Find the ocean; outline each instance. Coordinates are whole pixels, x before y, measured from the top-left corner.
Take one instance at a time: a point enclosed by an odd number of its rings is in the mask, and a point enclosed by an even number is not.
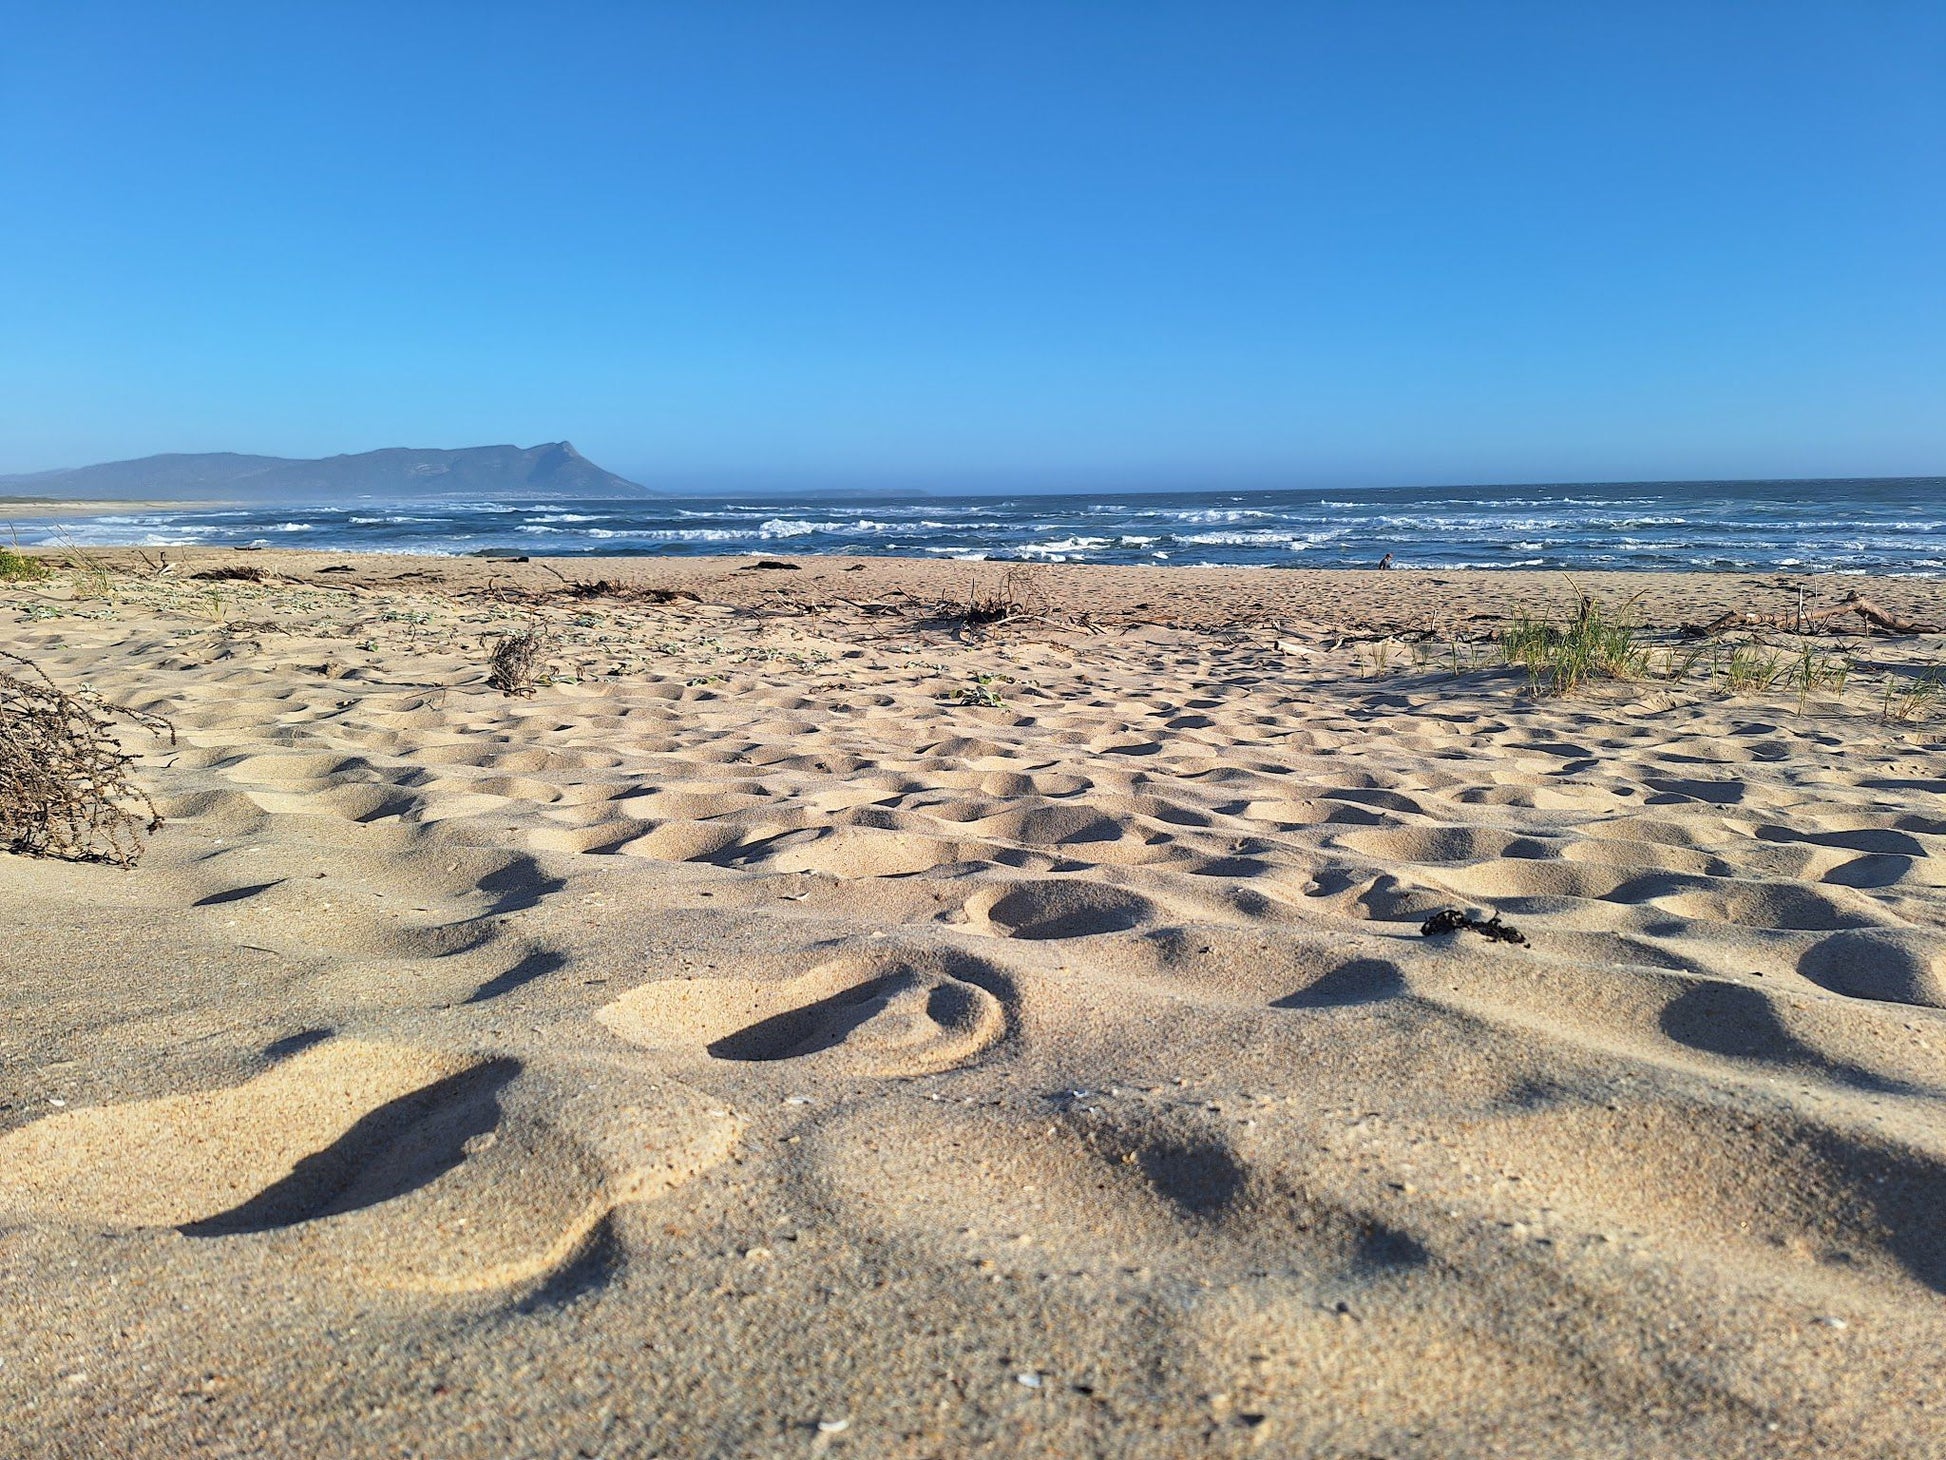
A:
[[[424,554],[659,555],[806,553],[931,556],[972,560],[1235,565],[1272,568],[1373,566],[1389,554],[1398,567],[1815,571],[1919,576],[1946,571],[1946,478],[1208,492],[974,495],[875,493],[644,499],[372,502],[311,506],[166,508],[60,520],[22,519],[10,531],[20,545],[65,541],[93,545],[262,545]]]

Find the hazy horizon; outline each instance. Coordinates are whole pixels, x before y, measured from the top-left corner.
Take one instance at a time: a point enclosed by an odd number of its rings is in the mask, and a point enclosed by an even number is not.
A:
[[[969,475],[922,477],[917,474],[879,480],[840,479],[791,482],[697,478],[647,480],[626,470],[614,472],[659,497],[818,499],[889,497],[915,493],[926,498],[1084,495],[1102,491],[1128,496],[1236,495],[1344,491],[1353,493],[1507,489],[1697,488],[1765,484],[1868,483],[1946,480],[1946,472],[1916,472],[1838,476],[1756,476],[1578,479],[1544,478],[1351,481],[1341,480],[1298,481],[1269,479],[1214,481],[1205,478],[1111,477],[1071,473],[1057,478],[1046,473],[1016,481],[983,480]],[[32,498],[37,478],[163,456],[237,456],[326,461],[386,450],[456,451],[461,447],[417,447],[409,446],[326,453],[317,458],[293,458],[277,452],[159,452],[115,462],[74,463],[31,471],[0,470],[0,497]],[[408,502],[413,499],[386,494],[388,500]],[[277,500],[308,500],[286,493]],[[484,446],[515,446],[519,443],[480,443]]]

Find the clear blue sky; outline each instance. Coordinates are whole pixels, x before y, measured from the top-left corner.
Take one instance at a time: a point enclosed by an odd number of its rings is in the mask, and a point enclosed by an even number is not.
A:
[[[29,470],[172,449],[293,454],[569,438],[601,464],[661,485],[1285,485],[1946,472],[1946,5],[1934,0],[1737,3],[1282,3],[565,3],[0,4],[0,470]]]

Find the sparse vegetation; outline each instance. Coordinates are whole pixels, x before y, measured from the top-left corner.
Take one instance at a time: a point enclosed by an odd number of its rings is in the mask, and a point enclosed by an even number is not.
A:
[[[1908,676],[1903,680],[1889,672],[1885,677],[1881,694],[1880,719],[1887,723],[1908,721],[1931,717],[1946,700],[1946,677],[1941,671],[1934,670]]]
[[[1746,643],[1734,646],[1723,666],[1723,682],[1729,693],[1740,694],[1768,691],[1774,687],[1785,670],[1786,662],[1783,658],[1755,644]]]
[[[1355,652],[1361,676],[1382,676],[1391,672],[1394,666],[1394,656],[1399,647],[1391,638],[1377,640],[1368,645],[1360,646]]]
[[[1687,682],[1700,675],[1705,686],[1736,695],[1796,690],[1802,714],[1814,692],[1825,690],[1842,693],[1851,669],[1845,655],[1804,642],[1794,652],[1778,652],[1759,642],[1718,644],[1684,653],[1646,643],[1640,628],[1606,609],[1597,599],[1582,597],[1576,617],[1566,626],[1521,614],[1500,633],[1500,658],[1527,671],[1530,687],[1536,694],[1566,695],[1598,680]],[[1459,673],[1459,657],[1454,653],[1454,672]]]
[[[1666,651],[1663,676],[1682,683],[1700,675],[1706,688],[1721,686],[1723,691],[1732,695],[1797,690],[1800,715],[1807,710],[1810,695],[1824,689],[1841,695],[1850,676],[1850,663],[1843,653],[1821,650],[1806,641],[1795,652],[1778,653],[1759,643],[1744,643],[1726,647],[1715,644],[1679,656]]]
[[[1850,665],[1845,655],[1817,650],[1808,642],[1802,645],[1793,670],[1799,692],[1799,714],[1807,708],[1809,695],[1815,690],[1826,689],[1841,695],[1849,679]]]
[[[7,548],[0,548],[0,582],[34,581],[48,576],[49,569],[35,557]]]
[[[17,853],[131,866],[140,858],[145,836],[160,826],[162,819],[149,797],[128,778],[132,759],[115,736],[115,720],[124,720],[174,741],[173,727],[159,717],[60,689],[31,661],[0,649],[0,711],[0,844]]]
[[[545,626],[536,617],[521,628],[503,634],[494,642],[488,684],[508,696],[531,697],[537,690],[540,667],[550,642]]]
[[[1014,683],[1013,677],[1005,674],[976,673],[964,684],[957,687],[944,696],[947,703],[968,706],[1000,707],[1005,703],[998,686],[1004,683]]]
[[[115,574],[99,556],[82,547],[64,533],[61,540],[64,551],[61,566],[69,571],[73,598],[78,599],[98,598],[111,602],[115,599]]]

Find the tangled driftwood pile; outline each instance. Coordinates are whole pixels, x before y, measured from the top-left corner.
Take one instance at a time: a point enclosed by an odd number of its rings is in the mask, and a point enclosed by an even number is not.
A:
[[[143,837],[162,823],[150,798],[128,778],[132,759],[115,737],[115,720],[124,720],[174,741],[174,729],[162,718],[92,698],[77,697],[58,688],[33,662],[0,649],[0,783],[0,843],[13,853],[133,865],[143,851]]]
[[[1801,601],[1794,609],[1768,613],[1733,610],[1704,625],[1683,624],[1682,631],[1687,637],[1710,637],[1737,628],[1765,629],[1801,634],[1825,633],[1846,616],[1854,615],[1861,621],[1864,634],[1917,635],[1943,632],[1940,624],[1910,619],[1884,608],[1854,590],[1836,605],[1806,610]]]

